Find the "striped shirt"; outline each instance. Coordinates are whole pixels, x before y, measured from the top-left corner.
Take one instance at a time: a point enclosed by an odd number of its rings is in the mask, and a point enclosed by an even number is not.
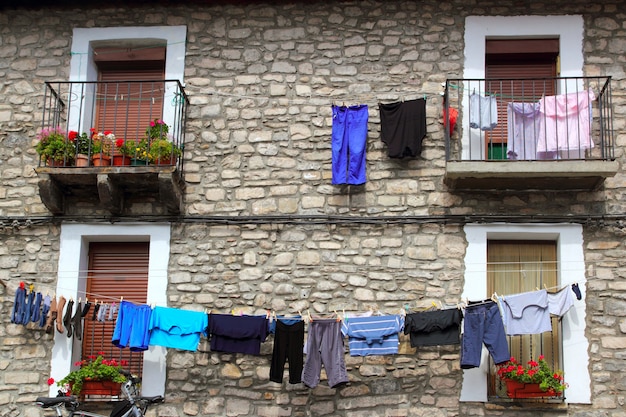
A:
[[[404,324],[404,317],[397,315],[386,315],[388,316],[354,317],[345,319],[342,325],[342,331],[343,335],[348,337],[349,348],[351,356],[383,355],[398,353],[399,339],[398,333],[402,331]]]

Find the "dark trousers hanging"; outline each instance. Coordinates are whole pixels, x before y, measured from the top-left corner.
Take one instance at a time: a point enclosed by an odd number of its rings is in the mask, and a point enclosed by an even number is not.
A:
[[[289,383],[296,384],[301,382],[303,366],[304,323],[303,321],[288,325],[278,320],[276,326],[273,350],[270,369],[270,380],[282,384],[284,368],[287,358],[289,361]]]

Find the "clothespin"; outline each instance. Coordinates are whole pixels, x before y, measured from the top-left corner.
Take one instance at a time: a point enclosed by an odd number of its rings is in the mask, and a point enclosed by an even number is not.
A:
[[[431,303],[434,308],[438,308],[436,303],[434,302],[436,301],[431,301]]]
[[[79,297],[78,302],[79,303],[83,302],[82,301],[82,297]]]
[[[33,292],[35,287],[34,283],[31,283],[29,286],[29,291],[32,292]]]
[[[313,320],[312,317],[310,313],[310,310],[307,310],[308,317],[310,322],[314,321]]]
[[[123,300],[123,296],[120,297],[120,302],[124,301]]]

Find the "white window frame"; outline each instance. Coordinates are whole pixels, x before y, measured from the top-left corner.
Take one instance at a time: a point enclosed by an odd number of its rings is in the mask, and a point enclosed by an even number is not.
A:
[[[97,81],[98,69],[94,60],[93,44],[99,42],[119,41],[124,42],[137,42],[143,45],[147,41],[166,45],[165,70],[165,80],[179,80],[184,87],[185,54],[186,42],[186,25],[176,26],[118,27],[92,28],[73,28],[72,54],[69,81]],[[95,86],[88,86],[85,100],[81,110],[80,106],[81,100],[68,100],[70,118],[67,129],[87,132],[92,125],[91,115],[86,114],[86,109],[93,107],[89,97],[95,97]],[[163,111],[162,116],[164,122],[171,126],[175,121],[176,115],[174,106],[168,105],[175,96],[175,87],[170,83],[165,86]],[[72,90],[78,92],[80,87]],[[79,127],[79,121],[84,124]],[[81,113],[83,117],[79,120]]]
[[[85,297],[89,242],[102,242],[145,241],[149,242],[148,288],[147,297],[148,303],[160,306],[167,306],[166,292],[168,279],[167,275],[170,250],[170,225],[132,223],[115,225],[101,224],[63,224],[61,228],[57,286],[55,295],[76,299]],[[151,345],[143,356],[142,396],[165,395],[166,362],[166,348]],[[57,382],[71,371],[73,363],[79,359],[81,346],[81,342],[55,331],[51,363],[51,376]],[[55,396],[58,388],[54,383],[49,390],[50,396]]]
[[[487,294],[487,241],[491,239],[522,240],[548,240],[557,242],[558,281],[561,288],[578,282],[583,298],[575,301],[574,306],[562,317],[562,335],[563,369],[566,381],[569,385],[565,392],[565,403],[591,404],[591,398],[588,349],[589,343],[585,335],[586,302],[585,269],[583,246],[582,226],[577,224],[532,224],[528,225],[512,224],[475,225],[465,225],[464,230],[468,244],[464,260],[466,271],[462,297],[472,300],[484,299]],[[481,367],[464,370],[460,402],[487,402],[488,368],[488,351],[483,345]]]
[[[545,38],[559,38],[560,77],[583,77],[583,44],[584,22],[582,15],[565,15],[563,16],[468,16],[465,21],[465,31],[464,68],[463,79],[485,79],[485,65],[486,39]],[[462,160],[472,159],[483,160],[484,156],[481,152],[472,154],[470,159],[470,149],[485,149],[484,143],[485,135],[475,129],[469,129],[469,95],[464,93],[463,97],[460,127],[464,127],[462,137]],[[568,91],[577,91],[575,81],[571,80],[575,84],[567,86]],[[565,86],[559,86],[564,91]],[[579,90],[583,86],[578,84]]]

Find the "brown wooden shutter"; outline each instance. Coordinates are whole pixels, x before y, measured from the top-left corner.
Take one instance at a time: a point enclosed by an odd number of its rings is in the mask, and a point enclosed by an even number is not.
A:
[[[485,74],[486,80],[485,93],[496,95],[498,106],[498,125],[491,131],[486,133],[487,155],[494,154],[494,148],[502,147],[502,156],[506,158],[506,145],[508,133],[507,122],[507,106],[509,102],[536,102],[543,96],[556,94],[556,81],[549,79],[557,76],[558,39],[532,39],[528,40],[487,40]]]
[[[97,91],[95,122],[94,128],[98,131],[112,131],[117,138],[139,141],[144,137],[149,122],[162,117],[164,87],[166,47],[154,45],[134,48],[108,47],[94,48],[94,59],[99,71],[99,81],[106,82],[98,84]]]
[[[109,304],[115,302],[118,307],[122,296],[124,300],[139,304],[145,304],[147,300],[148,268],[149,262],[149,242],[116,243],[104,242],[91,242],[89,246],[89,269],[87,283],[87,292],[89,296],[89,301],[93,303],[97,300]],[[143,354],[120,348],[114,347],[111,341],[116,320],[103,322],[92,321],[93,306],[84,320],[82,360],[92,356],[97,356],[99,352],[104,352],[104,357],[108,359],[113,358],[128,361],[129,365],[124,367],[135,373],[140,375]]]
[[[144,137],[146,129],[151,121],[162,118],[163,100],[165,85],[163,81],[155,81],[164,79],[164,73],[162,69],[144,70],[126,70],[112,69],[100,71],[100,81],[119,81],[112,83],[102,83],[98,85],[95,127],[97,131],[112,131],[118,139],[121,138],[138,141]]]

